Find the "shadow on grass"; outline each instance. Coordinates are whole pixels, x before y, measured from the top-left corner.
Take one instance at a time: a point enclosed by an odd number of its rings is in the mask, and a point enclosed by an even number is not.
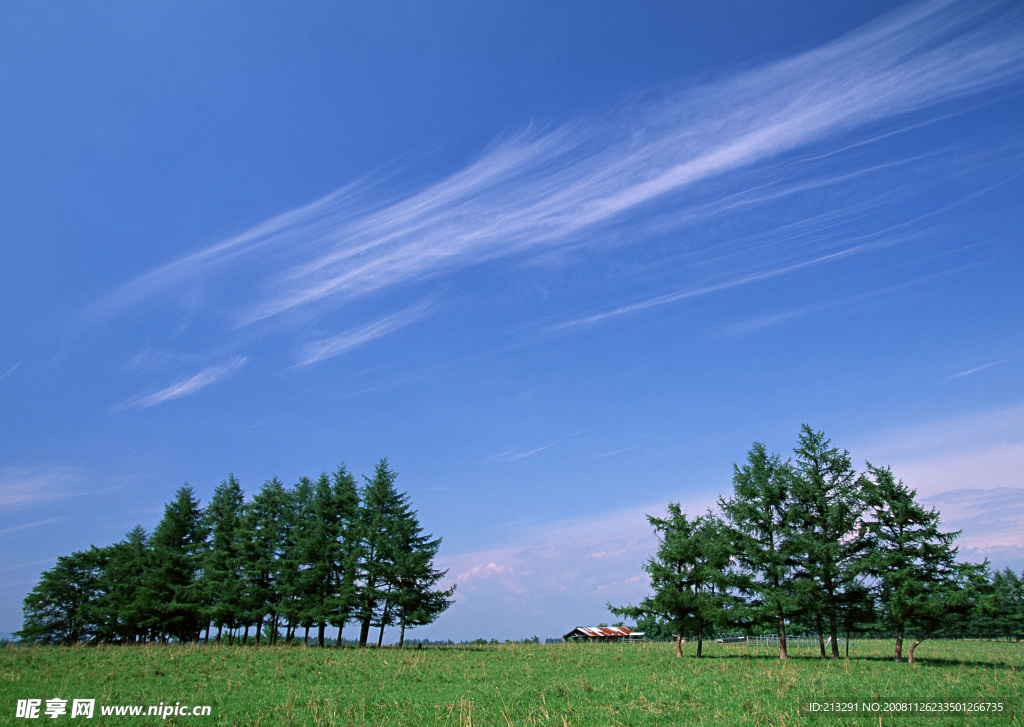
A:
[[[1016,670],[1021,668],[1006,661],[962,659],[915,654],[914,666],[979,667],[1003,668]],[[734,653],[707,655],[700,657],[701,660],[716,661],[721,660],[780,661],[778,654],[758,653],[744,653],[738,651]],[[786,661],[807,662],[829,662],[840,663],[848,659],[842,656],[837,659],[823,658],[816,654],[795,654],[790,652]],[[851,655],[848,660],[853,662],[896,663],[892,656],[860,655]],[[697,660],[696,655],[683,653],[683,658]],[[909,666],[906,654],[900,666]]]

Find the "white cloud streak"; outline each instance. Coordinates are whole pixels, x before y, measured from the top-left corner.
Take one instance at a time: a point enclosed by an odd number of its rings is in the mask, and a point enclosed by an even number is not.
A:
[[[300,351],[298,366],[304,366],[348,352],[378,338],[385,336],[409,325],[425,316],[430,306],[430,300],[425,300],[413,306],[355,329],[349,330],[335,336],[309,343]]]
[[[1010,3],[964,3],[939,1],[911,6],[818,49],[626,111],[609,121],[568,124],[550,131],[530,130],[497,144],[464,169],[402,200],[372,204],[363,199],[369,185],[358,183],[261,224],[243,234],[152,271],[115,292],[96,310],[109,313],[125,309],[149,296],[214,271],[245,256],[257,256],[273,268],[252,286],[254,293],[237,316],[244,325],[325,301],[331,305],[498,257],[575,245],[672,195],[679,195],[699,184],[837,134],[1020,80],[1024,74],[1024,38],[1020,8]],[[812,259],[619,309],[607,316],[725,288],[831,258],[819,253]]]
[[[236,356],[226,363],[205,368],[192,376],[181,380],[169,386],[154,393],[140,396],[125,402],[116,408],[117,411],[132,409],[144,409],[193,394],[234,374],[246,364],[247,358],[243,356]]]
[[[21,525],[0,529],[0,535],[3,535],[52,524],[66,519],[62,517],[57,517],[55,518],[50,518],[23,524]]]
[[[23,359],[16,363],[8,369],[0,374],[0,381],[4,380],[9,376],[23,363]]]
[[[112,491],[114,488],[85,491],[81,490],[83,477],[80,470],[74,467],[54,465],[55,466],[13,466],[0,469],[0,507],[7,508],[26,506]]]
[[[937,383],[945,383],[975,374],[997,365],[1004,363],[1004,361],[995,361],[966,370],[942,379]]]

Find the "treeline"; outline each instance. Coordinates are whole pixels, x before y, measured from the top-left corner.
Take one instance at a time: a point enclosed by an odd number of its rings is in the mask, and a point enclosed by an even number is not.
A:
[[[182,642],[212,639],[248,642],[251,630],[256,644],[278,641],[282,630],[290,643],[301,627],[306,642],[315,628],[317,645],[324,646],[327,626],[338,627],[336,643],[341,644],[344,625],[359,624],[358,646],[366,646],[371,628],[379,628],[379,646],[386,626],[400,626],[402,645],[406,629],[433,622],[450,604],[454,588],[436,588],[445,571],[434,570],[433,561],[442,540],[424,534],[407,496],[395,488],[396,475],[383,458],[361,488],[344,466],[313,481],[305,477],[289,488],[276,478],[267,481],[249,502],[233,474],[216,488],[208,505],[202,510],[190,486],[180,488],[151,535],[138,525],[119,543],[62,556],[25,598],[23,629],[15,635],[22,641],[59,644],[90,643]]]
[[[1019,640],[1024,633],[1024,579],[1008,569],[993,574],[987,564],[959,563],[954,543],[960,532],[941,532],[939,513],[918,503],[915,492],[896,479],[890,469],[871,465],[861,474],[852,466],[849,452],[834,448],[824,434],[804,425],[792,459],[785,461],[756,442],[743,465],[734,465],[732,498],[719,498],[719,511],[689,518],[677,504],[668,504],[668,518],[647,517],[661,541],[658,552],[644,565],[654,592],[637,606],[609,607],[616,615],[631,617],[650,636],[674,635],[678,656],[683,636],[696,636],[699,658],[704,636],[727,630],[778,634],[780,658],[787,658],[786,632],[816,633],[822,659],[829,644],[831,658],[839,658],[840,636],[858,632],[884,633],[895,637],[894,659],[901,662],[905,638],[915,638],[908,655],[912,663],[915,647],[932,635],[999,636]]]

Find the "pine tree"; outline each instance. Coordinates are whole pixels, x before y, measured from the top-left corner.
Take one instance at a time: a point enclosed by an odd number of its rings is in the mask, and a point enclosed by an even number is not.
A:
[[[280,614],[286,625],[286,643],[290,643],[298,626],[305,624],[307,632],[311,622],[306,613],[316,588],[309,570],[315,562],[315,556],[307,552],[313,544],[308,536],[315,525],[313,511],[314,484],[306,477],[302,477],[292,489],[285,491],[286,502],[282,522],[282,544],[280,562],[280,587],[281,595]]]
[[[92,607],[103,593],[101,585],[107,554],[104,549],[93,548],[59,557],[54,567],[42,574],[40,581],[23,600],[24,613],[23,628],[14,634],[24,642],[72,645],[81,641],[99,639],[100,631],[97,615]]]
[[[201,512],[192,488],[186,484],[177,491],[175,500],[165,506],[164,516],[154,531],[151,541],[150,560],[141,589],[143,607],[147,612],[147,626],[160,634],[162,638],[172,637],[182,641],[197,640],[201,626],[204,608],[201,588],[198,579],[202,565],[202,555],[206,539],[206,529],[201,520]]]
[[[151,560],[148,535],[141,526],[136,526],[123,540],[109,547],[101,581],[103,593],[96,601],[96,607],[103,615],[108,631],[107,640],[135,642],[142,638],[147,615],[145,608],[143,591],[147,567]]]
[[[889,468],[879,468],[868,464],[869,477],[866,491],[872,519],[868,522],[872,547],[867,560],[871,573],[877,577],[881,621],[895,631],[894,661],[902,662],[902,647],[908,625],[914,621],[916,613],[930,606],[926,603],[942,580],[951,578],[954,571],[956,550],[953,544],[960,532],[945,533],[939,532],[939,512],[926,509],[916,501],[916,491],[908,489],[901,481],[897,481]]]
[[[727,624],[738,601],[730,592],[734,582],[730,569],[731,552],[727,534],[720,520],[711,513],[689,519],[675,502],[668,505],[669,517],[664,519],[647,515],[661,542],[656,555],[643,567],[650,576],[653,595],[646,598],[637,606],[609,607],[613,614],[639,619],[653,617],[667,623],[676,635],[675,641],[676,657],[682,657],[681,644],[684,635],[695,634],[698,640],[697,657],[701,657],[704,636],[713,634],[715,629]]]
[[[798,565],[794,582],[795,591],[819,636],[820,656],[825,657],[824,632],[826,625],[830,636],[832,658],[839,658],[838,633],[844,618],[853,612],[847,607],[857,591],[858,581],[864,570],[863,558],[868,542],[862,516],[867,504],[862,496],[863,480],[852,467],[849,453],[833,448],[822,432],[816,432],[805,424],[802,428],[792,470],[790,514],[793,536],[792,543]]]
[[[366,646],[371,626],[379,627],[378,646],[382,643],[384,627],[398,623],[402,627],[403,642],[405,628],[432,622],[449,606],[454,587],[440,590],[431,590],[446,573],[433,569],[433,560],[442,541],[423,534],[416,513],[410,507],[407,493],[399,493],[394,485],[397,475],[389,466],[386,457],[377,464],[373,478],[367,478],[361,496],[355,553],[358,557],[355,581],[356,588],[353,615],[360,623],[359,646]]]
[[[748,454],[747,463],[741,467],[734,465],[733,496],[730,500],[720,499],[719,505],[725,517],[741,574],[739,582],[742,591],[752,599],[745,609],[754,623],[771,623],[776,627],[779,639],[780,659],[787,659],[786,622],[799,607],[793,584],[793,570],[794,560],[789,487],[792,480],[792,473],[787,463],[781,463],[778,455],[769,455],[763,443],[755,443]]]
[[[398,621],[401,628],[399,643],[400,649],[404,644],[406,629],[431,623],[452,604],[451,598],[455,590],[455,584],[446,589],[433,589],[448,572],[434,569],[433,562],[441,543],[441,538],[431,539],[431,535],[424,535],[414,512],[409,512],[404,519],[396,523],[395,536],[394,572],[390,579],[392,590],[391,598],[395,605]]]
[[[208,506],[204,511],[203,521],[210,534],[210,543],[203,560],[202,586],[206,605],[205,620],[217,627],[217,643],[221,641],[223,628],[234,629],[242,624],[242,613],[245,608],[241,545],[239,537],[243,514],[244,494],[237,479],[231,474],[215,490]]]
[[[354,605],[356,597],[355,583],[359,548],[359,498],[354,477],[341,465],[330,478],[325,473],[317,480],[313,503],[314,523],[310,537],[314,543],[308,547],[311,558],[310,576],[315,584],[309,605],[309,617],[318,627],[317,644],[324,647],[326,625],[330,624],[338,627],[337,645],[341,645],[342,632]]]
[[[256,625],[256,643],[259,644],[264,632],[264,621],[268,623],[267,631],[271,643],[275,643],[283,594],[281,587],[281,562],[285,537],[285,509],[288,503],[288,497],[283,483],[276,477],[265,482],[256,496],[244,506],[241,526],[238,530],[238,539],[242,546],[242,572],[244,580],[246,610],[243,623],[246,627]]]
[[[395,527],[408,511],[408,496],[397,491],[394,484],[398,474],[389,468],[386,457],[377,464],[373,478],[367,478],[360,497],[361,501],[357,545],[359,559],[357,569],[357,594],[353,615],[360,621],[359,647],[365,647],[371,626],[377,625],[382,629],[393,622],[391,594],[395,554],[397,549]]]

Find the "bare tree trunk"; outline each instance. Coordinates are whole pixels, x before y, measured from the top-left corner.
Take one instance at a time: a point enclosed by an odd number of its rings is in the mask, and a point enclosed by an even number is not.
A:
[[[344,626],[344,620],[339,624],[336,648],[340,648],[342,645],[342,634]],[[359,645],[361,646],[365,646],[365,640]]]
[[[820,614],[816,614],[815,619],[817,631],[820,653],[820,658],[826,658],[824,638],[823,635],[823,623]]]
[[[698,627],[697,659],[701,658],[702,654],[703,633],[703,629],[702,625]]]
[[[904,625],[901,623],[897,629],[895,647],[894,661],[898,663],[902,662],[902,651],[904,636]]]
[[[321,621],[318,626],[317,639],[317,646],[322,648],[325,644],[325,636],[326,622]]]
[[[914,660],[914,651],[918,645],[919,645],[928,638],[928,634],[920,638],[911,645],[908,656],[908,664],[913,664]]]
[[[405,635],[406,623],[404,613],[401,620],[401,625],[400,638],[398,646],[401,649],[404,645],[404,639]]]
[[[308,646],[309,634],[311,626],[310,624],[306,624],[305,626],[303,644],[304,646]]]
[[[681,645],[682,641],[682,633],[678,633],[675,638],[675,650],[677,659],[682,657]]]
[[[831,658],[836,659],[840,659],[840,654],[838,644],[838,632],[836,619],[834,609],[829,616],[829,625],[831,648]]]
[[[368,614],[363,619],[361,626],[358,645],[360,648],[365,647],[368,639],[371,619],[372,614]]]
[[[780,606],[777,610],[779,632],[780,660],[784,660],[788,658],[787,646],[786,642],[785,621],[781,607]]]

